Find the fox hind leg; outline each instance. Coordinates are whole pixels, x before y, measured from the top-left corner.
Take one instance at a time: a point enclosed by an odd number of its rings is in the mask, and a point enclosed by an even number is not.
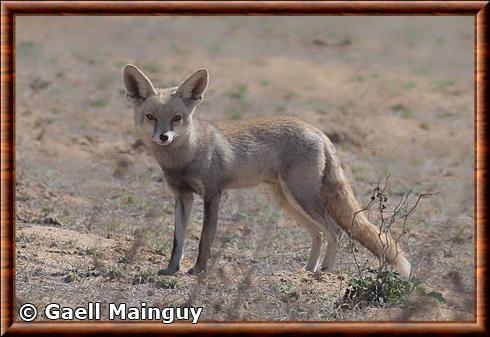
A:
[[[281,186],[283,194],[295,210],[298,213],[305,219],[307,219],[309,224],[315,227],[324,234],[327,240],[327,245],[325,255],[321,267],[321,271],[328,271],[332,269],[340,245],[340,241],[342,234],[342,230],[328,214],[324,208],[323,200],[320,193],[321,179],[317,182],[313,179],[306,181],[303,180],[296,182],[294,176],[287,180],[281,180]]]
[[[270,189],[273,198],[278,205],[280,207],[290,216],[301,225],[305,227],[308,231],[312,239],[312,243],[309,258],[307,263],[306,270],[314,272],[317,269],[320,257],[321,249],[323,242],[323,233],[319,230],[317,226],[295,209],[289,202],[287,198],[279,185],[271,184]]]
[[[341,242],[342,232],[340,228],[334,223],[329,223],[329,230],[326,236],[327,240],[327,244],[325,254],[323,261],[321,265],[321,271],[331,271]]]

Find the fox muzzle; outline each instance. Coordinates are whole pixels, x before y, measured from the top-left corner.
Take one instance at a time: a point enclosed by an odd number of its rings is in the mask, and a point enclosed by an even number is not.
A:
[[[158,144],[161,145],[167,145],[171,143],[174,140],[175,136],[175,132],[173,131],[167,131],[167,132],[159,134],[154,134],[153,137],[153,141]]]

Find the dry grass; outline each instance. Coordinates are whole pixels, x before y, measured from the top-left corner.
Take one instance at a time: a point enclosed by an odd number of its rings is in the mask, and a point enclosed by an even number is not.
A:
[[[70,307],[98,300],[104,309],[108,302],[165,306],[203,305],[203,320],[434,320],[473,319],[474,269],[473,149],[472,18],[427,18],[255,17],[217,18],[21,17],[17,19],[16,136],[17,258],[16,303],[30,302],[42,306],[53,301]],[[154,273],[168,263],[173,237],[173,200],[157,165],[133,134],[132,115],[122,92],[121,67],[126,63],[136,63],[149,72],[159,85],[175,85],[194,69],[205,66],[210,70],[210,87],[196,115],[206,119],[239,119],[259,115],[294,115],[323,129],[335,142],[341,161],[361,203],[368,206],[373,186],[390,173],[389,200],[397,200],[409,187],[420,183],[423,191],[440,193],[422,203],[412,212],[404,243],[425,294],[414,292],[405,303],[385,307],[373,304],[344,311],[335,306],[357,273],[357,266],[376,267],[376,260],[363,247],[344,242],[332,273],[309,273],[304,270],[311,242],[306,232],[274,206],[263,188],[227,192],[221,205],[218,231],[208,275],[200,279],[182,272],[173,277],[159,277]],[[197,200],[191,220],[182,270],[188,270],[195,262],[202,218],[202,202]],[[447,302],[443,303],[428,293],[440,293]]]

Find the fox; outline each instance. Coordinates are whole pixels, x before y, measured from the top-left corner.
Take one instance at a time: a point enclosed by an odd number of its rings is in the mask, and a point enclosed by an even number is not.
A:
[[[172,275],[179,272],[184,250],[185,238],[195,194],[203,198],[204,214],[197,259],[189,274],[206,273],[217,226],[220,200],[224,190],[251,187],[263,183],[269,186],[272,197],[280,208],[296,222],[306,228],[311,238],[311,246],[306,268],[309,272],[331,271],[339,248],[342,236],[344,232],[364,246],[379,259],[394,267],[404,278],[409,279],[411,275],[411,265],[403,251],[389,233],[382,232],[368,220],[361,208],[345,175],[333,144],[322,130],[294,117],[264,117],[231,121],[208,121],[194,117],[197,108],[202,101],[209,82],[208,69],[198,69],[176,87],[156,88],[150,79],[135,65],[128,64],[123,67],[123,81],[127,97],[134,110],[135,132],[155,159],[163,171],[164,178],[175,199],[175,209],[173,246],[167,267],[159,270],[158,275]],[[321,250],[326,242],[324,257],[319,267]]]

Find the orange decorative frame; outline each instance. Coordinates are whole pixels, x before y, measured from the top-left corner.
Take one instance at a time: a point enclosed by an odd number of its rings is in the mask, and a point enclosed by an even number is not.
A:
[[[446,335],[459,334],[489,335],[486,294],[488,277],[488,262],[487,209],[485,198],[487,187],[487,161],[488,147],[486,137],[487,129],[488,75],[489,1],[483,1],[179,1],[141,1],[3,1],[1,5],[1,307],[1,335],[38,335],[125,334],[231,334],[235,333],[268,335],[277,334],[323,334],[332,333],[346,335],[368,334],[375,335],[414,334],[435,334]],[[476,306],[476,320],[468,322],[251,322],[224,322],[176,323],[167,326],[160,323],[98,322],[62,322],[56,323],[45,321],[26,323],[16,320],[15,305],[15,96],[14,88],[15,80],[15,17],[22,15],[466,15],[475,17],[475,196],[476,220],[475,224]]]

